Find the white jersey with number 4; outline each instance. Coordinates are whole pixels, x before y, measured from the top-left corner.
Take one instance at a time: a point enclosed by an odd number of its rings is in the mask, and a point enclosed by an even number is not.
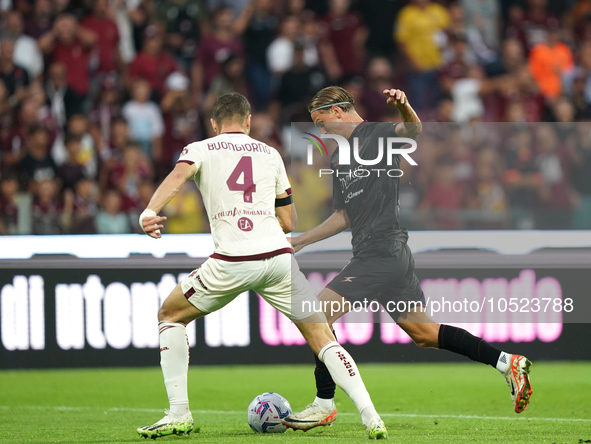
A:
[[[291,193],[290,186],[282,159],[277,150],[242,133],[224,133],[218,136],[190,144],[184,148],[178,162],[195,163],[197,170],[194,179],[202,194],[204,203],[208,216],[215,245],[215,256],[228,256],[238,259],[242,257],[264,254],[291,247],[285,236],[275,215],[275,202],[276,196],[286,191]]]

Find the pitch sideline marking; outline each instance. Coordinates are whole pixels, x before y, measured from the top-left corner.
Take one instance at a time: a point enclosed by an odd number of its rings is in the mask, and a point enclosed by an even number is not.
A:
[[[381,413],[381,417],[420,418],[437,418],[460,419],[497,420],[540,421],[569,422],[591,422],[591,419],[579,418],[556,418],[534,417],[496,417],[490,416],[468,415],[432,414],[415,414],[393,413]],[[108,408],[104,408],[85,406],[10,406],[0,405],[0,410],[22,409],[35,410],[79,411],[96,410],[110,412],[140,412],[151,413],[162,412],[164,409],[134,408],[116,407]],[[196,414],[227,414],[242,415],[245,413],[240,411],[205,410],[191,410]],[[340,413],[341,416],[354,416],[359,415],[356,413]]]

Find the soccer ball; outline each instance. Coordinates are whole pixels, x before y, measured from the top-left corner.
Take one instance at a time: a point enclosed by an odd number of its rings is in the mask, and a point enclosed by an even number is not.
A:
[[[281,419],[285,418],[292,413],[291,405],[284,397],[276,393],[268,392],[256,396],[251,402],[248,408],[247,415],[247,421],[253,431],[259,433],[282,433],[286,431],[286,427],[281,423]]]

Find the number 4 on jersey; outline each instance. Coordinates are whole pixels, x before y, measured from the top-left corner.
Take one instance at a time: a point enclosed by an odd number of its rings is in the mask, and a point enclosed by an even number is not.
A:
[[[232,191],[242,191],[243,193],[244,202],[252,203],[252,195],[256,190],[256,186],[253,181],[252,157],[247,156],[242,157],[226,182],[228,187]],[[243,183],[238,183],[239,178],[243,173]]]

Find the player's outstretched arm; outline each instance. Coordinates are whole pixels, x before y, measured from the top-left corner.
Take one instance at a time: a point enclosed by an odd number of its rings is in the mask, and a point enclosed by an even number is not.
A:
[[[179,162],[168,176],[164,180],[157,189],[151,199],[147,207],[140,216],[140,225],[146,234],[154,238],[161,238],[160,229],[164,227],[160,223],[168,219],[164,216],[157,216],[162,209],[181,189],[185,181],[194,175],[197,169],[195,165],[184,162]]]
[[[286,192],[276,195],[276,206],[275,210],[277,215],[278,220],[284,233],[289,233],[293,231],[297,225],[297,220],[298,222],[295,206],[290,195]]]
[[[398,89],[387,89],[382,92],[387,98],[387,103],[391,106],[396,107],[399,111],[403,120],[402,124],[397,125],[395,131],[397,136],[401,137],[416,138],[422,131],[422,124],[418,116],[410,104],[404,92]]]
[[[350,222],[347,213],[345,209],[337,209],[332,215],[321,224],[307,231],[301,235],[291,239],[292,246],[296,252],[306,246],[332,236],[345,230],[350,226]]]

